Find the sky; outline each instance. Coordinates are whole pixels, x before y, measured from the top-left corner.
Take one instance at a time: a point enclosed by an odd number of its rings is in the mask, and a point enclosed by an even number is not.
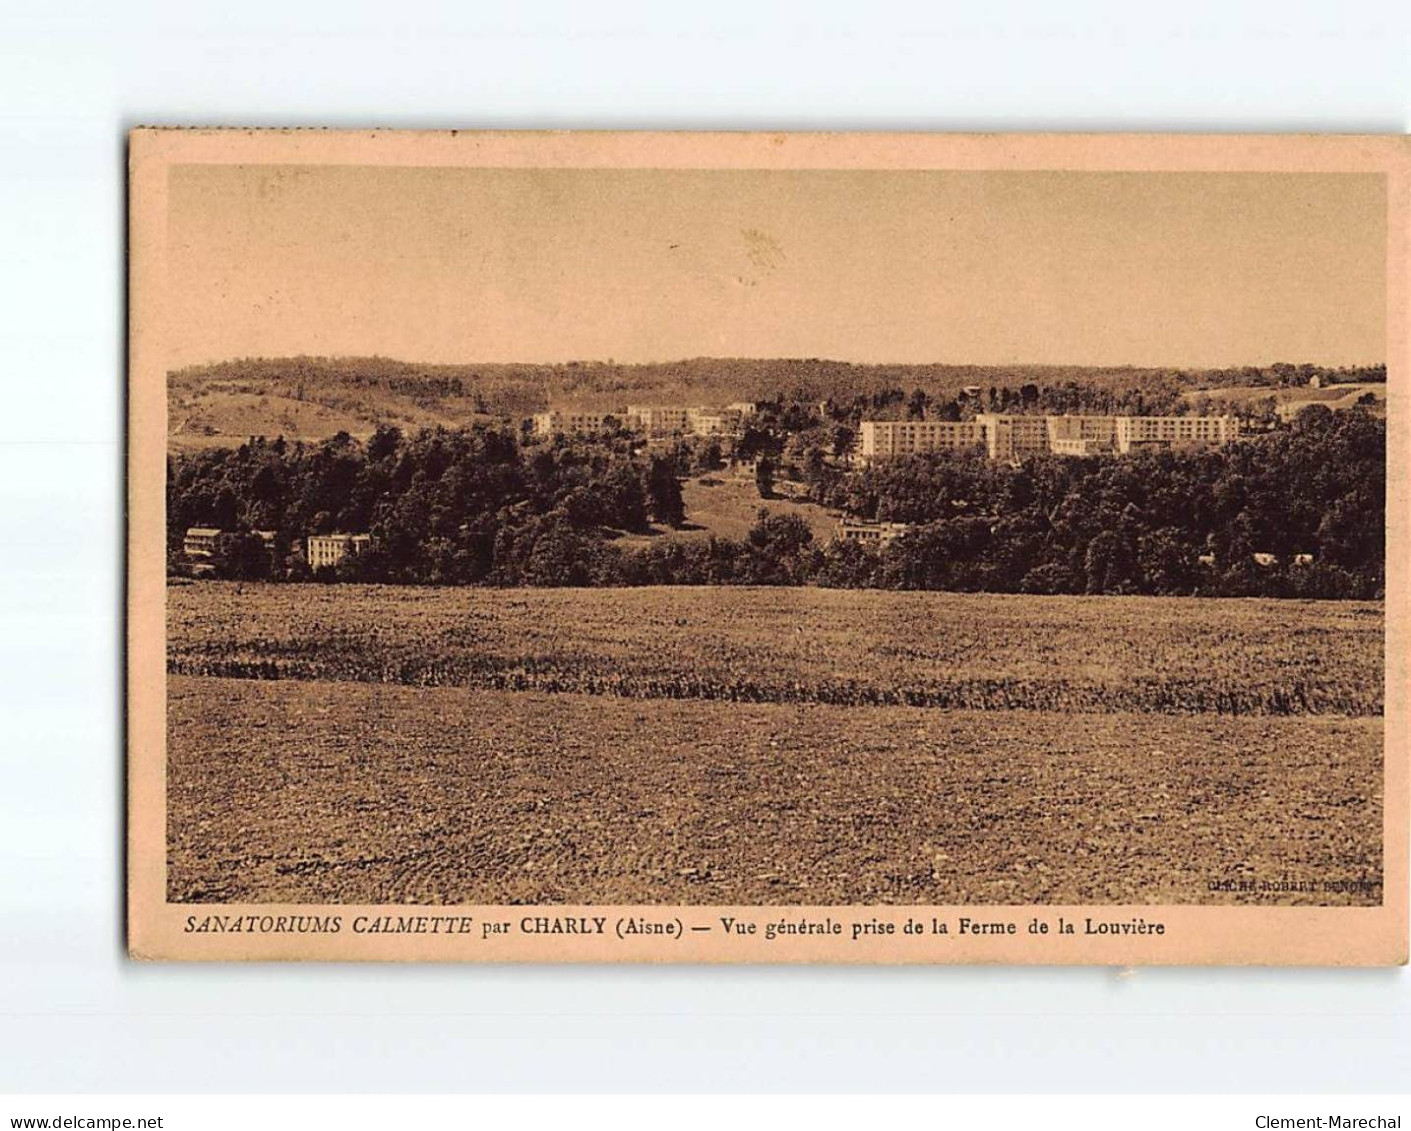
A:
[[[1383,176],[1354,174],[498,169],[202,165],[171,170],[168,224],[172,367],[248,356],[377,355],[419,362],[668,361],[696,357],[812,357],[872,363],[1039,364],[1203,367],[1290,362],[1335,365],[1386,361],[1386,190]]]

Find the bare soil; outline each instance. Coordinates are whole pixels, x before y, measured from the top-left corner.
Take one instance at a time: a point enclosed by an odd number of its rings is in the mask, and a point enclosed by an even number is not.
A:
[[[1381,902],[1382,719],[996,711],[634,699],[386,684],[173,676],[169,681],[169,895],[175,901],[432,903],[977,904],[1373,904]],[[1312,892],[1259,889],[1289,880],[1316,885]],[[1252,883],[1255,891],[1226,891],[1231,881]]]
[[[168,591],[168,666],[175,674],[461,686],[489,690],[572,692],[631,698],[928,706],[942,709],[1374,716],[1382,714],[1384,609],[1381,603],[1128,597],[1073,597],[829,590],[813,588],[657,587],[626,589],[505,590],[334,585],[262,585],[205,582]]]

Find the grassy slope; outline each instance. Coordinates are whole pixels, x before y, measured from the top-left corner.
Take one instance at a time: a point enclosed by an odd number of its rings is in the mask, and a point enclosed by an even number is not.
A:
[[[1261,401],[1272,396],[1279,405],[1288,406],[1294,411],[1309,404],[1323,404],[1334,409],[1351,409],[1363,393],[1372,392],[1377,399],[1377,405],[1370,406],[1373,410],[1385,412],[1386,386],[1383,382],[1363,384],[1339,384],[1317,389],[1306,386],[1280,387],[1258,386],[1231,386],[1187,391],[1184,395],[1189,401],[1205,397],[1238,405]]]
[[[320,442],[342,431],[362,440],[371,436],[378,424],[391,424],[410,431],[437,425],[457,429],[491,417],[476,413],[471,403],[460,397],[421,405],[403,397],[367,390],[325,398],[329,403],[270,392],[252,392],[218,383],[174,390],[169,402],[169,448],[174,451],[237,445],[254,436]]]

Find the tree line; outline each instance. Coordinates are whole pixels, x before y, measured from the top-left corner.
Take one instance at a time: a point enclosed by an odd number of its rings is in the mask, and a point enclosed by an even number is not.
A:
[[[1385,366],[1337,367],[1277,363],[1269,366],[1216,369],[1010,365],[862,364],[815,358],[699,358],[657,363],[622,364],[607,360],[537,364],[515,363],[443,365],[414,364],[381,357],[288,357],[236,359],[174,371],[169,377],[174,386],[190,396],[214,385],[261,395],[281,395],[318,403],[380,405],[388,395],[431,408],[438,400],[450,415],[472,409],[493,415],[532,413],[549,401],[575,401],[600,407],[625,401],[682,400],[692,403],[780,397],[805,403],[831,397],[843,404],[895,388],[920,389],[933,402],[964,401],[962,390],[979,386],[983,393],[1032,384],[1043,389],[1085,389],[1119,396],[1137,389],[1154,405],[1184,391],[1227,385],[1304,385],[1315,375],[1327,383],[1385,380]],[[1055,407],[1053,411],[1078,411],[1078,407]]]
[[[802,518],[769,512],[767,498],[744,539],[663,537],[624,544],[620,535],[686,523],[679,478],[721,458],[710,440],[642,451],[627,434],[536,441],[504,426],[428,430],[410,436],[382,427],[364,444],[343,434],[316,445],[254,439],[239,447],[172,456],[168,469],[168,547],[172,569],[182,569],[181,543],[188,526],[274,531],[278,576],[308,577],[288,551],[312,533],[370,532],[370,549],[324,574],[330,579],[417,584],[552,585],[755,584],[1042,593],[1120,593],[1372,598],[1384,593],[1385,422],[1369,414],[1310,406],[1286,429],[1220,449],[1081,458],[1041,456],[1011,467],[965,453],[933,453],[848,468],[823,454],[834,443],[826,413],[801,416],[792,435],[773,411],[754,424],[762,496],[775,464],[801,434],[827,437],[798,471],[815,502],[863,520],[908,524],[904,534],[885,545],[817,541]],[[270,555],[249,551],[223,564],[229,575],[255,577],[270,573]]]
[[[316,445],[255,438],[239,447],[175,456],[168,460],[168,551],[173,564],[179,563],[186,528],[208,525],[231,532],[274,531],[275,562],[286,561],[305,536],[338,532],[368,532],[372,537],[369,549],[337,570],[339,579],[434,584],[552,584],[554,579],[556,538],[584,536],[600,542],[614,532],[648,531],[653,523],[676,526],[685,520],[675,461],[667,456],[636,454],[625,437],[602,437],[589,442],[528,445],[513,430],[477,425],[467,429],[429,429],[408,437],[395,427],[381,427],[363,444],[343,433]],[[247,577],[263,572],[255,555],[244,554],[233,572]],[[295,562],[291,576],[300,580],[309,574]]]

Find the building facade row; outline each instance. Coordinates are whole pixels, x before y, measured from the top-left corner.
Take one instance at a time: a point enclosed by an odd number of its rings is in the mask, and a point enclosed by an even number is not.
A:
[[[184,533],[182,552],[189,565],[210,571],[226,560],[244,539],[256,538],[269,558],[271,566],[277,565],[276,532],[267,530],[257,530],[249,532],[228,531],[212,527],[191,527]],[[361,556],[371,544],[371,535],[364,533],[333,533],[306,537],[304,544],[306,561],[311,569],[335,566],[346,559]],[[295,546],[292,552],[297,556],[299,548]]]
[[[845,517],[840,520],[836,537],[837,541],[854,542],[864,545],[878,547],[888,545],[911,529],[909,524],[894,522],[875,522]]]
[[[1107,453],[1126,454],[1146,448],[1184,448],[1220,445],[1239,438],[1240,428],[1237,417],[1041,416],[1034,415],[980,414],[970,421],[862,421],[856,451],[863,461],[944,450],[983,450],[990,460],[1012,461],[1038,454],[1080,456]]]
[[[858,453],[867,460],[942,450],[952,450],[981,447],[985,442],[985,431],[978,421],[957,422],[943,421],[863,421],[860,425]]]
[[[555,408],[533,415],[532,428],[535,435],[547,437],[555,434],[576,435],[595,433],[611,427],[620,427],[652,437],[679,435],[728,435],[739,431],[744,420],[756,412],[757,404],[740,401],[720,407],[649,404],[629,404],[622,412],[610,412]]]
[[[271,530],[257,530],[246,532],[228,531],[212,527],[191,527],[186,530],[183,540],[182,551],[185,557],[195,563],[212,561],[229,553],[243,539],[252,537],[257,539],[266,553],[273,555],[275,551],[276,532]]]
[[[536,436],[551,436],[555,434],[575,435],[595,433],[605,429],[609,418],[620,422],[621,418],[611,413],[563,409],[551,409],[546,412],[535,414],[532,419],[532,429]]]

